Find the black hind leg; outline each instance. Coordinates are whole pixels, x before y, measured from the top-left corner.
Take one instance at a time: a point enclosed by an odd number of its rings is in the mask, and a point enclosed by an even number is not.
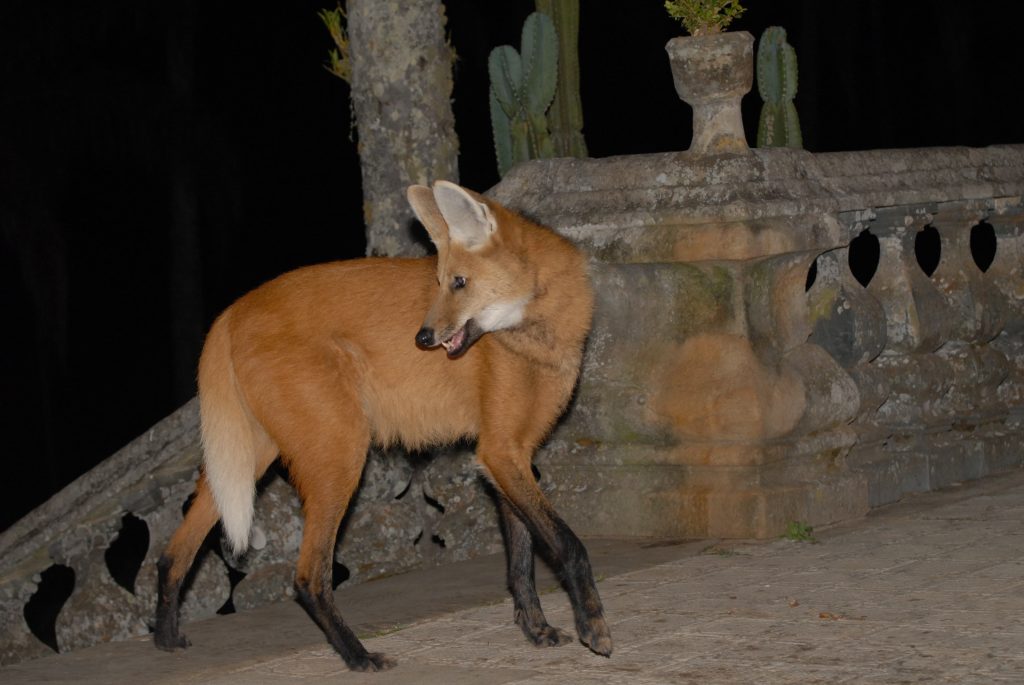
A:
[[[158,648],[168,651],[186,648],[191,644],[179,630],[179,613],[181,588],[199,549],[219,517],[204,475],[198,479],[194,500],[182,523],[172,537],[158,563],[158,595],[154,631],[154,643]]]
[[[347,460],[339,457],[337,445],[342,444],[343,433],[331,442],[329,434],[322,444],[310,445],[303,454],[303,460],[293,459],[287,463],[290,474],[303,500],[305,522],[295,582],[299,602],[324,633],[328,641],[352,671],[381,671],[396,665],[393,660],[381,654],[368,652],[337,610],[334,599],[332,584],[333,558],[338,528],[360,479],[369,440],[367,431],[363,440],[352,440],[348,450],[341,450],[341,456],[350,456]],[[359,435],[357,426],[349,432]]]

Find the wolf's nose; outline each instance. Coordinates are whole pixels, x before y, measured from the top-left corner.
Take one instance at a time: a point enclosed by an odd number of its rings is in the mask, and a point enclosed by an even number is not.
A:
[[[422,327],[418,332],[415,339],[417,344],[422,347],[430,347],[434,345],[434,332],[432,328],[426,327]]]

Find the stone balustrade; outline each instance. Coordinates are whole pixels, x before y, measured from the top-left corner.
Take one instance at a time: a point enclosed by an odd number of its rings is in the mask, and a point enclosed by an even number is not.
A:
[[[584,534],[655,537],[765,537],[778,535],[791,520],[817,526],[857,516],[910,492],[936,488],[1022,465],[1024,403],[1024,146],[820,153],[776,149],[712,156],[676,153],[589,160],[546,160],[517,167],[491,193],[498,200],[564,233],[592,254],[597,311],[576,399],[535,462],[541,485],[573,527]],[[0,535],[0,662],[7,663],[147,632],[155,600],[155,562],[186,505],[200,461],[194,400]],[[337,551],[337,578],[348,583],[501,549],[491,501],[466,446],[429,455],[372,454]],[[225,554],[213,535],[182,606],[187,620],[288,597],[302,527],[297,500],[281,474],[273,471],[261,484],[251,551],[238,560]]]
[[[541,163],[516,172],[495,190],[497,197],[580,241],[597,257],[598,314],[576,407],[537,460],[558,509],[583,513],[571,522],[589,534],[662,535],[684,537],[764,537],[778,534],[792,520],[823,524],[855,516],[909,492],[937,488],[1020,465],[1023,458],[1012,442],[1021,438],[1022,202],[1024,147],[876,151],[814,155],[801,151],[755,150],[753,156],[690,158],[684,154]],[[616,503],[613,508],[586,504],[595,498]]]

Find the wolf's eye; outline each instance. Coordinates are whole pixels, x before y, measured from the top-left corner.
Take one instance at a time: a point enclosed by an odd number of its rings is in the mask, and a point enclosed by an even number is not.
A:
[[[456,290],[464,288],[466,284],[466,279],[462,276],[455,276],[453,278],[451,286],[453,290]]]

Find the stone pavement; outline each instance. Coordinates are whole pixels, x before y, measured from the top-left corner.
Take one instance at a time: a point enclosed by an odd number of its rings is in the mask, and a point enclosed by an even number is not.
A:
[[[611,659],[594,655],[578,644],[543,650],[529,646],[511,621],[511,603],[502,597],[502,559],[490,558],[371,582],[339,593],[342,611],[365,637],[367,647],[398,659],[398,667],[381,675],[348,673],[295,603],[286,603],[186,626],[195,646],[183,654],[158,653],[145,639],[109,644],[0,669],[0,683],[204,683],[219,685],[313,683],[463,684],[748,683],[1024,683],[1024,472],[1018,471],[938,492],[911,496],[864,519],[813,533],[816,541],[639,543],[618,541],[588,541],[616,646]],[[538,579],[550,622],[568,629],[573,625],[567,601],[547,574]]]

